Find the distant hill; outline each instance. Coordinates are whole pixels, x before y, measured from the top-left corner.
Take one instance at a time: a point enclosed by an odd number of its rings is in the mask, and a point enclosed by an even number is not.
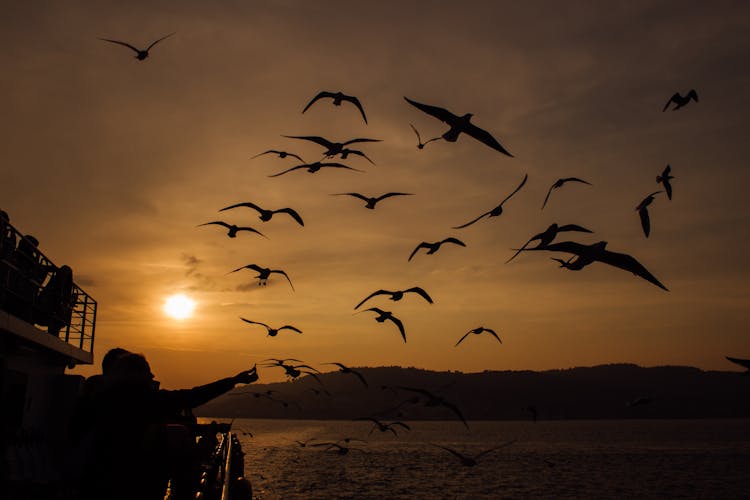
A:
[[[519,420],[532,418],[532,406],[540,419],[708,418],[750,417],[750,378],[737,372],[704,371],[697,368],[678,366],[642,367],[632,364],[611,364],[598,366],[544,371],[486,371],[478,373],[443,372],[397,367],[353,368],[363,375],[369,384],[367,389],[355,375],[333,372],[317,375],[323,386],[309,376],[294,381],[243,386],[197,409],[195,415],[202,416],[251,418],[342,419],[378,415],[384,418],[421,419],[452,419],[456,416],[444,406],[428,407],[413,400],[419,393],[394,388],[399,386],[424,389],[441,396],[458,407],[467,420]],[[270,395],[278,401],[255,395],[269,390],[278,391]],[[331,394],[315,395],[324,388]]]

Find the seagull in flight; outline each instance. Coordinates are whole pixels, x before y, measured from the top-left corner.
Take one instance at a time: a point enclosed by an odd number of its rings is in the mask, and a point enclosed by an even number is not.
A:
[[[348,149],[346,146],[352,144],[366,142],[382,142],[382,140],[366,138],[357,138],[346,141],[342,143],[334,142],[319,136],[288,136],[284,135],[283,137],[310,141],[325,147],[324,158],[331,158],[340,155],[342,160],[347,158],[349,154],[351,154],[363,157],[374,165],[375,163],[361,151]]]
[[[223,221],[214,221],[200,224],[197,227],[208,225],[217,225],[222,226],[228,229],[228,236],[234,239],[239,231],[247,231],[256,233],[265,238],[268,238],[260,232],[253,228],[249,227],[240,227],[235,225],[229,224]]]
[[[253,159],[266,154],[276,154],[279,158],[283,159],[287,157],[291,157],[295,158],[304,164],[306,161],[299,156],[295,154],[284,151],[278,150],[274,150],[272,149],[258,154],[250,158]]]
[[[527,173],[523,179],[519,186],[498,205],[490,211],[484,213],[478,217],[462,225],[452,228],[455,229],[461,229],[473,224],[479,220],[486,216],[492,217],[499,216],[503,211],[503,204],[507,201],[524,186],[528,177]]]
[[[375,319],[377,322],[382,323],[387,320],[389,320],[395,324],[398,328],[405,344],[406,342],[406,336],[404,327],[402,321],[396,317],[392,315],[391,311],[385,311],[376,307],[372,308],[366,309],[366,311],[373,311],[379,315]]]
[[[677,110],[685,106],[692,100],[699,103],[699,99],[696,90],[692,89],[683,97],[680,93],[676,93],[672,95],[663,108],[663,112],[666,111],[670,104],[674,103],[675,107],[671,110]]]
[[[328,365],[334,365],[338,366],[341,373],[348,374],[352,374],[356,376],[363,383],[365,387],[369,387],[367,382],[364,377],[361,373],[350,368],[341,363],[335,362],[329,363],[322,363]]]
[[[274,337],[282,330],[287,329],[295,332],[300,334],[303,332],[296,327],[289,325],[285,325],[281,327],[277,328],[273,328],[266,324],[261,322],[252,321],[245,318],[240,317],[241,320],[247,323],[260,325],[266,328],[269,337]]]
[[[378,197],[367,197],[359,193],[353,192],[349,193],[336,193],[331,195],[335,196],[339,196],[346,195],[354,197],[362,200],[366,202],[365,208],[371,209],[375,209],[375,205],[379,202],[389,197],[398,196],[413,195],[413,193],[409,193],[393,192],[386,193]]]
[[[480,326],[469,331],[460,338],[454,347],[458,346],[465,338],[471,334],[480,334],[486,332],[494,336],[502,345],[502,341],[494,330],[490,329]]]
[[[137,60],[142,61],[149,57],[149,52],[156,44],[165,39],[175,34],[175,32],[169,34],[158,39],[150,44],[147,48],[143,50],[139,49],[128,43],[121,41],[110,39],[103,38],[99,38],[100,40],[109,42],[121,45],[129,48],[137,54],[134,56]]]
[[[294,291],[293,285],[289,277],[286,272],[280,269],[275,269],[265,268],[260,266],[256,264],[249,264],[229,272],[228,274],[232,273],[237,272],[243,269],[250,269],[255,271],[259,273],[256,277],[259,281],[259,286],[265,286],[269,277],[273,273],[277,273],[282,275],[286,278],[290,285],[293,291]]]
[[[426,291],[420,287],[413,287],[405,290],[392,291],[381,289],[369,295],[356,305],[354,309],[357,309],[368,300],[373,297],[379,295],[390,295],[390,300],[395,301],[400,301],[406,293],[415,293],[419,295],[432,305],[433,301]]]
[[[305,164],[299,165],[283,171],[276,174],[270,175],[267,177],[277,177],[292,171],[300,169],[306,169],[310,173],[314,173],[318,172],[322,168],[326,167],[335,168],[340,168],[347,169],[359,172],[364,172],[358,169],[347,166],[339,163],[331,162],[315,162],[310,164]]]
[[[373,426],[368,435],[372,434],[376,429],[381,432],[385,432],[389,431],[393,433],[395,437],[398,435],[394,427],[398,426],[409,431],[411,430],[410,426],[403,422],[398,421],[394,421],[389,423],[384,422],[372,417],[360,417],[353,420],[365,420],[373,422]]]
[[[749,375],[750,373],[750,359],[745,359],[737,358],[726,356],[726,359],[731,362],[743,367],[744,368],[748,370],[743,374],[745,375]]]
[[[601,262],[630,272],[648,281],[663,290],[668,291],[668,289],[639,262],[630,255],[608,251],[606,249],[607,242],[603,241],[590,245],[586,245],[570,241],[554,243],[542,247],[528,248],[524,251],[531,251],[544,250],[548,251],[570,253],[577,256],[576,260],[568,263],[565,267],[571,270],[579,270],[588,265],[594,262]]]
[[[410,126],[416,135],[418,140],[417,148],[421,150],[422,149],[429,143],[438,140],[439,140],[443,137],[437,137],[430,139],[427,141],[423,143],[420,135],[417,129],[410,123]]]
[[[543,210],[545,207],[552,191],[553,190],[562,187],[565,183],[570,182],[577,182],[586,184],[591,185],[592,184],[580,178],[574,177],[570,177],[566,178],[561,178],[554,182],[548,191],[544,200],[543,204],[541,208]]]
[[[291,216],[299,225],[304,226],[304,222],[298,213],[294,210],[290,208],[284,208],[276,210],[270,210],[264,209],[250,202],[242,202],[222,208],[218,211],[224,211],[239,207],[247,207],[255,210],[259,212],[259,217],[261,221],[266,222],[270,220],[275,213],[285,213]]]
[[[462,132],[483,143],[493,149],[508,156],[513,157],[490,133],[470,123],[473,114],[469,113],[462,116],[456,115],[445,109],[435,106],[420,103],[404,97],[407,102],[418,109],[436,118],[450,126],[450,129],[442,135],[442,138],[449,142],[455,142]]]
[[[448,447],[435,444],[432,445],[447,451],[459,459],[462,466],[472,467],[478,465],[478,460],[482,457],[492,452],[510,445],[514,443],[515,440],[504,443],[500,445],[481,452],[473,456],[463,454]]]
[[[444,240],[432,243],[426,242],[421,242],[413,251],[407,260],[410,261],[420,248],[424,248],[428,249],[427,254],[433,254],[438,251],[442,244],[447,243],[452,243],[461,246],[466,247],[466,244],[461,241],[453,237],[449,237]]]
[[[306,105],[302,112],[303,114],[316,102],[320,99],[327,98],[332,98],[333,100],[332,104],[339,107],[343,101],[348,101],[355,105],[359,110],[365,123],[368,123],[364,110],[358,98],[354,96],[350,96],[340,92],[321,91]]]
[[[468,430],[469,427],[459,408],[454,404],[449,402],[442,397],[434,394],[431,392],[423,389],[400,386],[396,386],[397,389],[418,393],[426,398],[426,399],[423,403],[425,407],[431,407],[442,406],[453,412],[463,423]]]
[[[556,223],[553,223],[543,232],[533,236],[519,249],[516,252],[506,263],[510,262],[512,260],[529,245],[532,241],[539,240],[539,243],[536,248],[541,248],[552,242],[556,237],[558,233],[563,232],[573,231],[589,233],[593,233],[593,232],[579,225],[571,224],[560,226]]]
[[[672,187],[670,181],[674,178],[671,174],[671,166],[668,164],[664,169],[661,175],[657,175],[656,180],[657,183],[661,183],[663,185],[669,200],[673,199],[672,198]]]
[[[648,207],[654,200],[654,196],[663,191],[657,191],[652,193],[642,200],[639,204],[635,209],[638,212],[643,230],[646,237],[648,237],[650,233],[650,220],[647,206]]]

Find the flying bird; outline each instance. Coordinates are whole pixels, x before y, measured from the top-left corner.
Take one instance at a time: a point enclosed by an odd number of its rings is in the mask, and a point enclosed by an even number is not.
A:
[[[341,363],[335,362],[329,363],[322,363],[328,365],[334,365],[338,366],[341,373],[348,374],[352,374],[356,376],[363,383],[365,387],[369,387],[367,382],[364,377],[361,373],[350,368]]]
[[[410,126],[416,135],[418,140],[417,148],[421,150],[422,149],[429,143],[438,140],[442,138],[443,137],[437,137],[430,139],[426,142],[422,142],[421,137],[419,133],[415,127],[410,123]]]
[[[313,173],[318,172],[321,168],[325,167],[336,168],[340,168],[347,169],[359,172],[364,172],[358,169],[347,166],[339,163],[331,162],[313,162],[315,163],[299,165],[283,171],[276,174],[270,175],[267,177],[277,177],[292,171],[306,168],[309,173]]]
[[[395,324],[398,328],[405,344],[406,342],[406,336],[404,327],[402,321],[394,316],[392,314],[390,311],[385,311],[375,307],[365,310],[368,311],[373,311],[379,315],[375,319],[377,322],[382,323],[387,320],[389,320]]]
[[[737,358],[726,356],[726,359],[731,362],[743,367],[744,368],[748,370],[743,374],[747,375],[750,374],[750,359],[745,359]]]
[[[499,216],[503,211],[503,204],[507,201],[524,186],[527,180],[528,176],[526,173],[522,181],[516,189],[509,195],[497,206],[491,210],[482,214],[478,217],[462,225],[452,228],[455,229],[461,229],[473,224],[479,220],[486,216],[492,217]]]
[[[149,57],[149,52],[156,44],[165,39],[175,34],[177,32],[174,32],[158,39],[150,44],[147,48],[143,50],[139,49],[128,43],[121,41],[110,39],[103,38],[99,38],[100,40],[109,42],[121,45],[129,48],[137,54],[134,56],[137,60],[142,61]]]
[[[247,207],[255,210],[259,212],[259,219],[264,222],[268,221],[277,213],[285,213],[292,217],[299,225],[304,226],[304,222],[298,213],[294,210],[290,208],[285,208],[273,210],[264,209],[250,202],[242,202],[222,208],[218,211],[224,211],[239,207]]]
[[[265,238],[267,238],[265,235],[253,228],[249,227],[240,227],[235,225],[229,224],[223,221],[213,221],[208,223],[199,224],[197,227],[208,225],[217,225],[222,226],[228,229],[228,236],[231,238],[235,238],[238,232],[243,231],[247,231],[256,233]]]
[[[303,332],[296,327],[289,325],[285,325],[281,327],[277,328],[273,328],[266,324],[261,322],[252,321],[245,318],[240,317],[241,320],[247,323],[260,325],[266,328],[269,337],[274,337],[282,330],[287,329],[295,332],[300,334]]]
[[[284,135],[283,137],[310,141],[322,146],[327,149],[324,153],[324,158],[331,158],[340,155],[341,159],[346,159],[350,153],[351,154],[363,157],[373,164],[375,163],[361,151],[346,148],[345,146],[352,144],[366,142],[382,142],[382,140],[366,138],[357,138],[346,141],[342,143],[334,142],[319,136],[288,136]]]
[[[408,193],[392,192],[386,193],[378,197],[367,197],[359,193],[352,192],[350,193],[336,193],[331,195],[335,196],[339,196],[346,195],[354,197],[362,200],[366,202],[365,208],[374,209],[376,204],[384,199],[394,196],[398,196],[413,195],[413,193]]]
[[[543,232],[533,236],[519,249],[516,252],[506,263],[510,262],[512,260],[528,246],[532,241],[539,240],[539,242],[536,248],[541,248],[552,242],[556,237],[558,233],[572,231],[591,233],[593,232],[579,225],[571,224],[560,226],[556,223],[553,223]]]
[[[684,97],[679,93],[676,93],[672,95],[663,108],[663,112],[666,111],[670,104],[674,103],[675,107],[671,110],[677,110],[681,108],[689,103],[692,98],[695,102],[699,102],[699,98],[695,89],[691,89]]]
[[[672,187],[670,181],[674,178],[671,174],[671,166],[667,165],[664,169],[661,175],[657,175],[656,180],[657,183],[661,183],[663,185],[669,200],[673,199],[672,198]]]
[[[471,467],[476,466],[480,458],[492,452],[510,445],[514,443],[515,440],[504,443],[500,445],[481,452],[473,456],[463,454],[448,447],[435,444],[432,445],[447,451],[459,459],[461,463],[461,465]]]
[[[395,301],[400,301],[406,293],[416,293],[425,299],[428,303],[432,304],[434,302],[425,290],[419,287],[413,287],[406,290],[398,291],[391,291],[382,289],[372,293],[355,306],[355,310],[359,308],[365,302],[371,298],[378,295],[390,295],[390,300]]]
[[[459,408],[454,404],[449,402],[442,397],[434,394],[431,392],[423,389],[400,386],[396,386],[397,389],[404,390],[417,393],[425,397],[427,399],[422,403],[426,407],[433,407],[442,406],[453,412],[463,423],[468,430],[469,426]]]
[[[367,123],[365,112],[358,98],[354,96],[350,96],[342,93],[343,92],[337,92],[321,91],[306,105],[302,112],[304,114],[314,103],[323,98],[332,98],[333,100],[332,104],[339,107],[343,101],[348,101],[355,105],[359,110],[365,123]]]
[[[283,159],[287,157],[291,157],[295,158],[304,163],[306,161],[296,154],[278,150],[269,150],[262,152],[250,158],[253,159],[266,154],[276,154],[279,158]]]
[[[404,97],[407,102],[418,109],[436,118],[450,126],[450,129],[441,136],[444,139],[449,142],[455,142],[462,132],[483,143],[493,149],[508,156],[513,157],[490,133],[470,123],[473,114],[469,113],[462,116],[456,115],[445,109],[435,106],[420,103]]]
[[[385,432],[389,431],[393,433],[395,437],[398,436],[395,427],[398,426],[409,431],[411,430],[410,426],[405,423],[398,421],[388,422],[390,423],[384,422],[372,417],[360,417],[353,420],[365,420],[373,422],[373,426],[368,435],[372,434],[376,429],[381,432]]]
[[[232,273],[237,272],[243,269],[249,269],[254,270],[259,273],[256,277],[259,281],[259,285],[265,286],[269,277],[273,273],[277,273],[282,275],[286,278],[290,285],[293,291],[294,289],[292,282],[286,272],[280,269],[276,269],[264,268],[256,264],[248,264],[229,272]]]
[[[548,191],[544,200],[543,204],[541,208],[543,211],[553,190],[562,187],[565,183],[570,182],[577,182],[586,184],[591,185],[592,184],[580,178],[572,177],[566,178],[561,178],[554,182]]]
[[[420,248],[424,248],[428,249],[427,254],[433,254],[438,251],[442,244],[447,243],[451,243],[465,247],[467,245],[461,241],[453,237],[449,237],[444,240],[432,243],[427,242],[423,242],[418,245],[413,251],[407,260],[410,261]]]
[[[657,191],[652,193],[642,200],[639,204],[635,209],[638,212],[643,230],[646,237],[648,237],[650,233],[650,220],[648,211],[647,207],[654,201],[654,196],[663,191]]]
[[[501,340],[494,330],[483,327],[480,326],[469,331],[460,338],[454,347],[459,345],[465,338],[471,334],[480,334],[486,332],[493,336],[502,344]]]
[[[571,270],[579,270],[588,265],[598,261],[630,272],[640,277],[666,291],[669,291],[663,284],[646,269],[643,265],[630,255],[608,251],[606,249],[607,242],[603,241],[590,245],[586,245],[570,241],[554,243],[542,247],[528,248],[524,251],[535,251],[540,250],[569,253],[573,254],[578,257],[566,267]]]

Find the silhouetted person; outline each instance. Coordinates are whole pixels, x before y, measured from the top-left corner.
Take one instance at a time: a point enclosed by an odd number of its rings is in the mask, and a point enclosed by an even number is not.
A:
[[[0,307],[5,308],[11,257],[16,247],[16,241],[15,232],[10,223],[9,215],[4,211],[0,209]]]
[[[126,353],[117,356],[111,369],[104,375],[94,398],[88,421],[90,425],[81,443],[83,448],[78,457],[81,462],[74,465],[83,472],[81,484],[82,498],[135,499],[163,499],[168,479],[177,473],[173,468],[189,458],[191,450],[169,447],[179,441],[170,436],[167,421],[183,409],[196,407],[230,390],[238,383],[252,383],[258,378],[254,368],[203,386],[184,390],[159,390],[148,363],[141,354]]]
[[[53,272],[49,281],[38,294],[35,305],[35,323],[48,327],[48,332],[57,336],[61,328],[70,325],[72,310],[75,303],[75,297],[73,291],[73,277],[72,270],[68,265],[64,265]]]
[[[17,246],[11,256],[8,280],[8,293],[6,309],[12,314],[30,323],[33,319],[32,307],[39,289],[47,276],[47,267],[41,263],[41,255],[37,248],[39,243],[37,239],[29,234],[19,239]]]

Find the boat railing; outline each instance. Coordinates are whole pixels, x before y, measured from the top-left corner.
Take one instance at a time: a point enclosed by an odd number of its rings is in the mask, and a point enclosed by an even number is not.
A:
[[[67,266],[57,267],[38,247],[38,242],[33,236],[21,234],[8,220],[3,212],[0,218],[0,310],[36,327],[40,330],[40,335],[51,334],[71,345],[86,352],[93,352],[97,306],[97,302],[73,281],[72,270]]]

